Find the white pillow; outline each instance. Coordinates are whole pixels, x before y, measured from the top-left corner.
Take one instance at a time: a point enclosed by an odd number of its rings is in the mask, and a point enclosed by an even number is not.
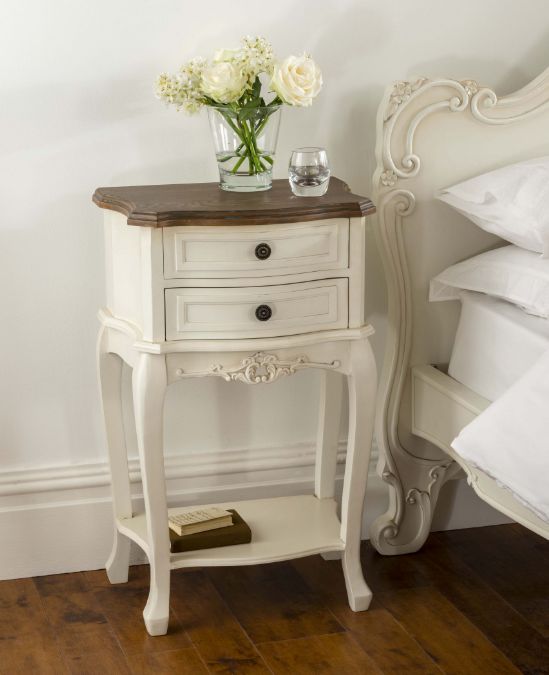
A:
[[[495,234],[519,247],[545,254],[544,257],[549,257],[549,157],[541,157],[505,167],[476,177],[442,190],[437,194],[437,198],[450,205],[463,214],[484,230]]]
[[[549,319],[549,259],[543,258],[536,254],[513,245],[508,245],[473,257],[448,268],[430,281],[429,301],[438,301],[459,299],[459,293],[462,289],[480,292],[506,300],[521,307],[529,313]]]

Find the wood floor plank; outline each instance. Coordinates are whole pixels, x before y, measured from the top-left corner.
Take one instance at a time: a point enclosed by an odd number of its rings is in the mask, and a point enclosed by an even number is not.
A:
[[[348,633],[336,633],[330,635],[316,636],[273,642],[261,643],[259,649],[273,673],[283,675],[319,675],[366,675],[370,673],[382,673],[379,669]]]
[[[72,675],[131,675],[132,672],[121,649],[113,649],[106,647],[100,651],[96,651],[65,657],[65,661],[68,671]]]
[[[526,540],[515,526],[497,526],[467,530],[466,534],[456,531],[449,533],[440,533],[439,540],[445,543],[452,550],[491,587],[510,604],[536,629],[546,637],[549,637],[549,565],[540,563],[544,559],[534,545],[525,544]]]
[[[293,565],[301,575],[305,582],[321,595],[324,601],[342,625],[353,634],[356,641],[379,667],[385,673],[395,675],[440,675],[441,670],[415,640],[404,629],[389,612],[378,603],[375,597],[369,610],[365,612],[354,612],[349,608],[341,564],[339,561],[325,561],[319,555],[293,561]]]
[[[185,648],[190,646],[190,641],[179,619],[171,611],[168,629],[168,634],[163,636],[151,637],[146,631],[143,620],[143,612],[148,596],[148,588],[138,583],[134,585],[127,583],[92,589],[93,593],[126,655],[150,651],[165,651]]]
[[[65,595],[49,594],[41,599],[49,621],[54,631],[56,641],[66,660],[76,661],[93,653],[109,653],[111,661],[123,660],[123,654],[106,617],[91,591],[69,593]]]
[[[132,654],[128,659],[133,675],[149,675],[153,673],[156,675],[207,675],[209,671],[202,662],[197,652],[194,647],[190,647],[178,650]]]
[[[172,574],[172,589],[171,600],[174,610],[188,634],[192,643],[211,672],[244,675],[258,675],[270,672],[259,653],[235,617],[222,599],[206,573],[202,571],[181,573],[177,571]]]
[[[428,586],[430,582],[416,569],[410,566],[403,570],[403,560],[406,561],[406,556],[383,556],[376,552],[368,540],[361,545],[361,559],[365,576],[368,584],[374,594],[387,590],[392,590]]]
[[[45,609],[46,613],[56,632],[60,633],[69,627],[90,627],[98,625],[107,625],[107,620],[95,598],[92,592],[86,591],[87,592],[70,593],[63,595],[49,595],[42,598],[42,603]]]
[[[109,624],[102,624],[93,626],[69,626],[57,634],[56,638],[66,660],[77,659],[82,656],[86,656],[93,653],[100,652],[108,652],[113,654],[113,661],[117,658],[118,653],[123,654],[114,632]]]
[[[43,607],[41,599],[32,579],[18,579],[0,583],[0,635],[3,640],[14,640],[29,634],[33,635],[38,632],[48,635],[53,632]]]
[[[62,655],[68,672],[89,675],[105,673],[120,675],[129,675],[130,671],[125,656],[103,611],[85,577],[82,573],[35,578],[35,583],[49,622],[54,631],[56,642]]]
[[[41,597],[45,597],[53,595],[61,595],[69,593],[81,593],[89,590],[89,586],[86,580],[84,572],[75,572],[77,573],[51,575],[36,577],[34,579],[34,584]]]
[[[190,646],[190,641],[184,629],[174,613],[170,611],[170,618],[167,635],[154,637],[148,635],[145,628],[142,614],[148,596],[150,577],[150,569],[148,565],[137,565],[130,567],[128,583],[111,585],[104,570],[85,571],[84,576],[89,587],[93,592],[115,634],[118,641],[127,657],[143,653],[185,649]]]
[[[0,673],[8,675],[15,673],[66,673],[63,656],[56,640],[56,635],[43,607],[41,598],[32,579],[20,579],[0,583]]]
[[[216,587],[254,643],[282,640],[341,632],[343,628],[333,615],[322,603],[318,595],[309,588],[290,563],[277,563],[268,565],[233,568],[213,568],[208,572]]]
[[[356,613],[349,610],[340,561],[324,561],[318,556],[292,562],[254,567],[183,570],[172,573],[172,609],[169,635],[152,638],[146,632],[142,617],[149,586],[149,566],[131,567],[129,583],[111,586],[103,570],[0,582],[0,675],[97,674],[120,675],[157,673],[257,675],[267,673],[382,673],[398,675],[450,675],[523,673],[527,675],[549,675],[549,543],[516,525],[509,525],[433,534],[421,552],[407,556],[381,557],[367,544],[362,551],[366,577],[375,594],[369,611]]]
[[[427,545],[418,555],[408,557],[412,563],[475,625],[489,638],[491,642],[515,664],[523,673],[549,674],[549,640],[541,635],[529,622],[485,582],[448,547]]]
[[[521,537],[524,537],[529,540],[536,550],[542,554],[549,561],[549,540],[544,538],[537,534],[515,523],[509,526],[519,533]]]
[[[127,584],[133,587],[149,588],[150,576],[150,570],[149,565],[140,564],[130,566],[129,571],[129,576]],[[97,570],[86,571],[82,573],[83,577],[88,588],[111,588],[112,586],[109,580],[105,569],[99,569]]]
[[[431,587],[398,590],[380,593],[380,601],[418,642],[447,675],[500,674],[515,674],[520,672],[486,637],[437,590]]]
[[[0,639],[0,675],[63,675],[68,673],[64,660],[59,652],[54,638],[47,632],[38,631],[34,633],[26,633],[15,638],[11,637],[5,637],[3,633]]]

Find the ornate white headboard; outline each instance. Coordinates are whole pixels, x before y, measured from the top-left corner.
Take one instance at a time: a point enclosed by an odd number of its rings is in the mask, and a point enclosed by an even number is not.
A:
[[[525,159],[549,154],[549,69],[517,93],[499,98],[494,91],[471,80],[417,78],[409,82],[398,82],[388,88],[379,109],[377,125],[377,167],[374,176],[374,200],[378,209],[376,232],[387,278],[389,304],[387,350],[381,378],[376,433],[380,454],[379,473],[390,486],[390,503],[388,512],[374,523],[371,534],[373,543],[380,552],[390,554],[410,552],[420,548],[428,534],[433,510],[441,485],[457,473],[456,466],[444,452],[411,434],[410,367],[421,364],[443,364],[448,363],[458,318],[458,303],[428,303],[427,296],[429,279],[449,265],[497,245],[500,240],[484,232],[446,205],[433,199],[437,190],[495,168]]]

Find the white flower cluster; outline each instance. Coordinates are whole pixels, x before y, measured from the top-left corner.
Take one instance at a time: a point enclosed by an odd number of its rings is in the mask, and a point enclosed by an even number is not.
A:
[[[197,112],[202,106],[204,102],[204,98],[201,92],[201,84],[204,70],[206,66],[206,62],[200,58],[196,58],[181,67],[178,73],[174,76],[164,73],[160,74],[156,82],[156,97],[176,106],[177,110],[183,110],[189,113]]]
[[[254,38],[247,36],[242,41],[243,47],[240,53],[240,65],[250,85],[253,85],[256,77],[263,73],[272,74],[274,65],[274,53],[272,45],[265,38],[259,37]]]
[[[319,93],[322,85],[322,76],[320,70],[310,56],[290,56],[281,63],[276,63],[272,46],[264,37],[247,37],[243,38],[241,47],[237,49],[224,49],[216,52],[211,64],[201,59],[194,59],[183,66],[175,77],[164,73],[159,76],[156,83],[156,93],[157,97],[189,113],[196,112],[203,104],[240,105],[249,104],[250,98],[259,102],[260,81],[259,76],[265,73],[271,77],[269,89],[276,94],[274,102],[297,106],[310,106],[314,97]]]

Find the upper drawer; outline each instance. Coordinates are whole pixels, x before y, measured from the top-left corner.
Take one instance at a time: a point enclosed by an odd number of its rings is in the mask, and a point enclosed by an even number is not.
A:
[[[344,278],[258,287],[229,288],[171,288],[165,290],[166,322],[166,340],[219,338],[224,339],[282,336],[348,327],[348,280]]]
[[[239,276],[274,276],[328,270],[345,269],[348,265],[348,248],[349,226],[348,219],[332,219],[326,220],[285,225],[253,226],[237,226],[172,227],[163,229],[164,253],[164,278],[217,278]]]

